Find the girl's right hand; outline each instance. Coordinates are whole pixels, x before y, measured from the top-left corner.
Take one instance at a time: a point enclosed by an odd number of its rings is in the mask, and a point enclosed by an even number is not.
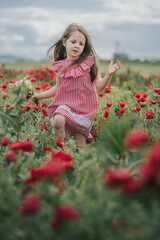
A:
[[[35,102],[35,99],[39,99],[39,93],[35,93],[32,97],[32,101]]]
[[[40,94],[36,93],[31,97],[33,98],[31,98],[34,103],[38,106],[39,106],[39,104]]]

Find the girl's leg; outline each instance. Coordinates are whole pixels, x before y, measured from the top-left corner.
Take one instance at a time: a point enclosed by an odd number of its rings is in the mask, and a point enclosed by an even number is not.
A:
[[[77,147],[78,150],[83,149],[84,149],[86,140],[86,137],[82,134],[80,132],[76,132],[75,135],[75,143]]]
[[[65,119],[62,115],[58,114],[57,113],[54,117],[53,122],[53,127],[55,135],[55,137],[59,139],[64,140],[66,136],[65,129],[65,123],[66,123]]]

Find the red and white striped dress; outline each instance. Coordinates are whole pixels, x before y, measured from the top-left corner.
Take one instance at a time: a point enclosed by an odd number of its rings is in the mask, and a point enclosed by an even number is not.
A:
[[[61,82],[58,88],[53,102],[49,105],[48,109],[48,113],[52,126],[53,124],[53,119],[56,113],[57,114],[63,115],[66,121],[65,128],[66,134],[70,136],[74,136],[76,130],[81,133],[88,139],[90,133],[93,122],[99,106],[96,89],[94,82],[91,82],[90,69],[94,63],[94,56],[89,56],[79,65],[72,68],[64,72],[63,70],[71,64],[72,60],[68,60],[66,59],[54,62],[52,63],[54,72],[61,78]]]

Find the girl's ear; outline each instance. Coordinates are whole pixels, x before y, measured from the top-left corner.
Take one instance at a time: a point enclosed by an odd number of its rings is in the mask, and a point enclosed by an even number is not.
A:
[[[62,41],[64,47],[66,47],[66,40],[64,38]]]

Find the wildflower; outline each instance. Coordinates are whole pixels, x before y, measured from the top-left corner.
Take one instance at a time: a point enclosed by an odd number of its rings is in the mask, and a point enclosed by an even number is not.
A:
[[[127,102],[122,102],[118,105],[122,108],[126,105]]]
[[[92,137],[95,137],[97,134],[97,132],[93,132],[91,133]]]
[[[31,172],[31,177],[36,180],[49,180],[62,176],[64,172],[64,167],[63,169],[62,162],[58,159],[53,159],[49,161],[46,161],[43,165],[36,169],[31,169],[30,174]]]
[[[147,98],[148,94],[147,92],[144,92],[142,95],[143,98]]]
[[[141,93],[140,92],[136,94],[135,93],[135,98],[140,98],[141,97]]]
[[[137,192],[141,189],[142,183],[142,181],[141,180],[137,178],[138,179],[132,179],[122,185],[121,190],[122,193],[125,194],[132,194]]]
[[[139,97],[140,101],[141,102],[147,102],[147,99],[142,96],[140,99]]]
[[[104,113],[104,118],[108,119],[109,115],[110,109],[106,109]]]
[[[47,110],[42,109],[43,115],[45,117],[49,116],[48,115],[48,114]]]
[[[150,141],[150,137],[148,133],[145,129],[135,129],[133,130],[132,130],[126,135],[125,140],[125,145],[127,149],[131,150],[136,149],[143,146]]]
[[[10,152],[5,154],[5,157],[8,162],[15,162],[17,160],[16,155],[14,151],[12,151]]]
[[[141,104],[140,107],[141,108],[147,107],[147,105],[145,104]]]
[[[157,100],[151,100],[150,103],[152,105],[156,104],[157,102]]]
[[[32,110],[34,111],[38,111],[37,112],[41,109],[39,107],[35,106],[34,106]]]
[[[106,105],[109,107],[113,106],[111,105],[113,104],[108,102]]]
[[[20,150],[22,149],[22,142],[16,142],[12,143],[9,145],[10,149],[15,150],[13,151]]]
[[[11,149],[15,151],[16,151],[20,150],[24,152],[27,151],[25,152],[30,152],[34,151],[33,145],[28,141],[24,141],[26,142],[16,142],[12,143],[9,145],[10,149]]]
[[[118,113],[121,114],[123,114],[125,112],[125,108],[121,108]]]
[[[10,107],[10,104],[5,104],[5,107]]]
[[[142,109],[140,107],[136,107],[136,112],[138,112]]]
[[[107,168],[105,172],[104,178],[104,182],[107,187],[116,187],[120,186],[126,182],[127,182],[133,178],[133,176],[132,172],[128,169],[123,168],[119,169],[113,169]]]
[[[154,113],[151,111],[149,113],[148,111],[145,115],[147,120],[148,119],[152,119],[154,117]]]
[[[43,102],[41,103],[41,107],[47,107],[47,103]]]
[[[152,90],[159,95],[160,95],[160,88],[155,88],[157,89]]]
[[[33,145],[28,141],[24,141],[26,142],[22,142],[21,150],[22,149],[24,151],[29,152],[33,152],[34,150]]]
[[[105,92],[106,94],[110,94],[111,92],[110,88],[109,87],[105,87]]]
[[[160,143],[158,142],[149,150],[146,156],[146,160],[140,167],[140,169],[142,180],[146,186],[151,187],[152,187],[159,190],[160,188],[160,181],[159,177],[160,167]]]
[[[90,137],[87,139],[87,143],[91,143],[93,139],[94,138]]]
[[[56,142],[57,146],[62,147],[66,146],[66,142],[65,141],[60,139],[56,139]]]
[[[72,207],[68,206],[61,206],[57,208],[56,208],[53,213],[53,221],[51,223],[51,228],[54,229],[58,229],[63,223],[73,220],[78,219],[80,216],[80,212]]]
[[[34,215],[39,213],[41,206],[41,201],[40,196],[36,195],[33,195],[26,197],[20,206],[19,205],[18,212],[22,215]]]
[[[41,127],[41,129],[46,129],[47,131],[48,127],[46,124],[42,124]]]
[[[105,94],[103,92],[99,92],[98,95],[100,97],[101,97]]]
[[[43,150],[44,151],[48,151],[52,152],[52,149],[48,147],[45,147],[44,145]]]
[[[4,101],[7,97],[8,99],[8,95],[4,94],[3,97]]]
[[[1,145],[6,146],[10,145],[9,144],[9,139],[7,138],[2,138],[1,141]]]

